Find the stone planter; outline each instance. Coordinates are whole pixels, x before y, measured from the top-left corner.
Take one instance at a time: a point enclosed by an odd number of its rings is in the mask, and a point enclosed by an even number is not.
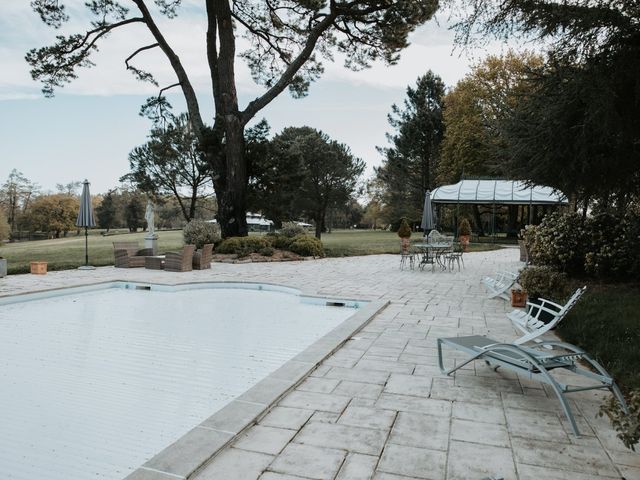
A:
[[[524,290],[511,289],[511,305],[514,307],[525,307],[527,299],[527,294]]]
[[[465,252],[467,252],[470,241],[470,235],[459,235],[459,240],[461,245],[462,245],[464,253]]]
[[[31,262],[30,263],[30,270],[31,274],[34,274],[43,275],[47,273],[47,262],[45,261],[33,261]]]
[[[5,277],[7,274],[7,259],[3,258],[0,258],[0,278]]]

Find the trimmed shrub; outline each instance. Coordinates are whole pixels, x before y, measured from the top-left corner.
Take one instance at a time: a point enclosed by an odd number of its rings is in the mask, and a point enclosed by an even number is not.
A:
[[[282,250],[288,250],[293,240],[293,238],[288,237],[282,234],[276,233],[270,233],[266,235],[266,236],[271,244],[274,248]]]
[[[236,254],[240,257],[246,256],[252,253],[260,253],[260,251],[266,248],[271,248],[271,244],[266,237],[253,237],[249,236],[247,237],[231,237],[224,240],[218,247],[216,251],[223,254]]]
[[[317,238],[306,235],[297,235],[293,240],[289,248],[290,251],[299,255],[303,256],[324,257],[324,249],[321,241]]]
[[[410,238],[412,233],[409,225],[406,219],[402,217],[397,233],[400,238]]]
[[[299,225],[295,222],[284,222],[280,230],[280,234],[286,237],[291,238],[295,237],[299,235],[306,234],[306,230],[303,226]]]
[[[520,273],[518,282],[527,292],[530,298],[543,298],[555,301],[562,301],[568,292],[568,284],[566,275],[549,267],[543,266],[532,266],[524,268]]]
[[[273,256],[274,252],[274,248],[269,246],[262,248],[258,253],[261,255],[268,257]]]
[[[584,220],[577,214],[555,212],[546,216],[539,226],[528,225],[522,233],[529,252],[531,262],[536,265],[548,266],[572,275],[579,275],[586,272],[591,275],[601,277],[621,277],[640,274],[640,250],[636,247],[640,236],[640,218],[635,212],[630,211],[621,217],[607,213],[598,213]]]
[[[469,220],[466,218],[462,218],[459,223],[458,231],[458,235],[461,236],[470,236],[471,234],[471,226]]]
[[[219,241],[221,237],[219,225],[199,220],[192,220],[183,228],[183,237],[185,245],[195,245],[197,249],[201,249],[206,244],[210,243],[214,244]]]
[[[575,213],[569,213],[553,212],[545,217],[539,226],[528,225],[525,229],[524,236],[531,262],[536,265],[549,266],[569,274],[578,274],[584,271],[584,262],[586,242],[588,233],[580,216]]]

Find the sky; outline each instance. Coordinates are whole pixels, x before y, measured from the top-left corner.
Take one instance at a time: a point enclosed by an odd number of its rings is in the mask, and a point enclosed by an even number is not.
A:
[[[26,1],[0,0],[0,183],[14,167],[46,191],[54,191],[56,185],[88,178],[93,193],[104,192],[119,185],[119,178],[129,172],[128,153],[146,141],[150,125],[148,120],[138,115],[140,107],[147,97],[157,95],[157,87],[137,81],[124,67],[124,59],[140,46],[150,43],[150,34],[140,26],[134,25],[117,30],[104,42],[93,59],[96,67],[80,70],[78,79],[56,91],[54,99],[43,98],[38,83],[32,80],[24,56],[28,50],[53,43],[56,34],[85,31],[89,20],[82,0],[65,1],[71,20],[60,32],[45,26]],[[397,65],[374,64],[371,68],[358,72],[349,71],[340,62],[326,63],[324,76],[312,85],[308,97],[294,100],[285,92],[258,114],[254,122],[266,117],[273,135],[288,126],[311,126],[348,145],[354,154],[367,162],[367,176],[383,161],[375,146],[386,146],[385,133],[391,131],[386,118],[393,103],[402,104],[407,86],[415,84],[416,79],[430,69],[440,76],[450,88],[469,71],[471,66],[489,53],[503,53],[507,47],[493,42],[480,49],[464,52],[454,48],[453,33],[447,27],[447,16],[442,13],[410,35],[410,47],[404,50]],[[172,20],[158,18],[159,26],[182,60],[198,95],[204,118],[212,118],[213,111],[204,45],[206,22],[200,0],[184,0],[179,16]],[[156,49],[136,56],[136,65],[155,74],[161,86],[175,83],[175,77],[165,58]],[[237,84],[241,110],[264,89],[253,82],[241,58],[236,59]],[[166,95],[177,113],[184,110],[184,101],[178,93]],[[238,51],[242,51],[244,40],[239,40]]]

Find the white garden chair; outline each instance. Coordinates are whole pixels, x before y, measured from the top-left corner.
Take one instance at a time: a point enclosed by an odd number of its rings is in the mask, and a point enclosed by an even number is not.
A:
[[[526,310],[515,310],[506,315],[516,328],[523,333],[523,336],[514,341],[513,344],[520,345],[532,341],[540,343],[542,341],[539,337],[555,327],[566,315],[569,311],[577,302],[586,290],[586,286],[577,289],[565,305],[560,305],[547,299],[539,298],[539,305],[528,301]],[[543,312],[549,313],[553,317],[546,323],[540,319]]]
[[[518,279],[519,274],[506,271],[499,271],[496,277],[484,277],[481,281],[487,289],[489,294],[487,298],[494,298],[498,297],[509,301],[509,290],[514,286]]]

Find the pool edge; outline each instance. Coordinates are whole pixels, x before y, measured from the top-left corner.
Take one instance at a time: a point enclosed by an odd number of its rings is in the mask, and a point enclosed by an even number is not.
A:
[[[153,480],[188,479],[201,470],[219,453],[232,443],[239,435],[252,426],[275,406],[278,402],[312,373],[322,361],[329,357],[364,327],[379,313],[389,305],[390,301],[374,300],[368,302],[343,322],[255,385],[177,440],[127,476],[124,480]]]

